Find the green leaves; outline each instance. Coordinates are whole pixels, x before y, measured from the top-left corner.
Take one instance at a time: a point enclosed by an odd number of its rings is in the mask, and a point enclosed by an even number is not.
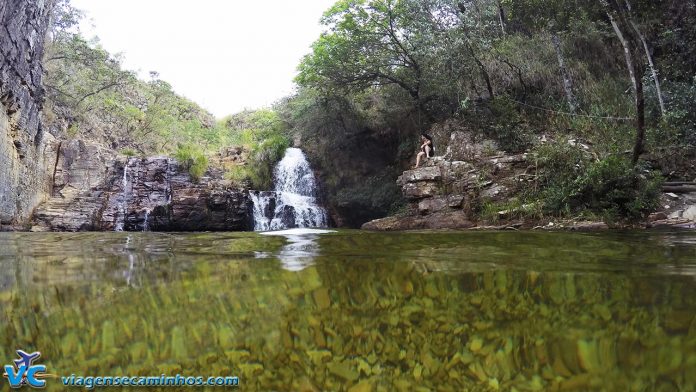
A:
[[[414,98],[418,96],[419,74],[419,59],[414,57],[413,48],[405,41],[409,33],[406,24],[408,20],[400,1],[340,1],[326,12],[322,20],[327,30],[313,45],[313,52],[304,58],[299,67],[299,74],[296,80],[301,86],[309,86],[321,89],[327,87],[359,90],[372,86],[396,84],[410,92]]]
[[[225,128],[225,144],[242,146],[250,152],[248,160],[243,167],[238,165],[227,168],[226,177],[237,182],[249,180],[254,189],[261,190],[272,189],[273,169],[276,163],[282,158],[286,148],[290,146],[290,140],[286,131],[287,126],[281,119],[277,112],[269,109],[262,109],[254,111],[246,111],[227,117],[221,121]]]
[[[191,177],[194,181],[199,181],[206,171],[208,167],[208,159],[204,152],[197,146],[189,144],[180,144],[177,149],[174,155],[177,160],[182,166],[184,169],[188,170]]]

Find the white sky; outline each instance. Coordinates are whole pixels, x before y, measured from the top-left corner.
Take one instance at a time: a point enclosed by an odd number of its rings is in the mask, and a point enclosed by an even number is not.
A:
[[[125,57],[124,68],[138,71],[142,79],[147,79],[149,71],[158,71],[161,79],[170,83],[176,92],[198,103],[218,117],[248,109],[264,107],[292,92],[296,68],[303,55],[310,52],[310,46],[319,36],[322,30],[319,21],[321,15],[337,0],[267,0],[263,1],[245,0],[199,0],[194,2],[178,0],[71,0],[72,5],[86,12],[86,17],[81,29],[86,38],[99,37],[103,47],[112,53],[122,52]]]

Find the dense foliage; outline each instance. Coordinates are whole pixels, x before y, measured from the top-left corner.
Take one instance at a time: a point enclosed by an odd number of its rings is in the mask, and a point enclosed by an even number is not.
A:
[[[541,146],[535,150],[539,163],[547,169],[542,172],[538,188],[530,191],[527,195],[543,200],[546,212],[552,214],[559,213],[574,214],[586,211],[601,216],[605,221],[612,222],[618,219],[639,220],[658,207],[657,202],[662,181],[661,177],[639,165],[635,166],[625,157],[618,155],[612,155],[602,160],[596,160],[581,147],[571,145],[564,141]]]
[[[287,134],[287,127],[275,111],[263,109],[254,111],[246,111],[224,118],[221,122],[229,136],[227,142],[233,145],[243,146],[250,154],[247,165],[232,167],[227,174],[228,178],[239,181],[249,181],[254,189],[259,189],[263,190],[272,189],[273,167],[283,156],[286,148],[290,146],[290,140]]]
[[[694,172],[690,164],[695,155],[696,115],[691,108],[696,98],[696,64],[692,61],[696,42],[696,6],[692,2],[631,0],[627,1],[447,0],[340,0],[323,15],[324,31],[298,68],[299,93],[287,103],[291,113],[287,120],[307,138],[330,137],[330,145],[317,144],[316,156],[337,156],[332,150],[339,146],[350,146],[350,165],[371,164],[377,173],[391,173],[394,162],[403,169],[404,158],[411,156],[417,134],[435,123],[455,119],[471,130],[496,139],[500,147],[509,152],[521,152],[533,147],[541,137],[580,138],[592,146],[595,155],[571,174],[573,166],[558,168],[550,156],[540,161],[547,192],[536,194],[548,213],[561,214],[587,210],[612,218],[638,218],[655,207],[659,180],[652,171],[690,180]],[[362,140],[380,140],[390,163],[359,156],[360,147],[351,142],[357,133]],[[336,189],[334,200],[340,200],[342,194],[355,194],[365,182],[344,181]],[[383,200],[380,208],[385,212],[394,201]],[[564,149],[557,144],[549,148]]]
[[[133,151],[142,154],[173,153],[179,144],[196,144],[205,149],[220,146],[224,135],[213,116],[196,104],[176,94],[168,83],[160,79],[156,72],[151,72],[149,81],[140,81],[133,72],[122,69],[120,56],[114,56],[102,48],[97,41],[87,41],[76,29],[82,15],[67,0],[63,0],[55,7],[44,62],[46,87],[48,99],[46,112],[54,133],[65,127],[69,135],[84,137],[103,142],[122,152]]]
[[[321,18],[324,31],[298,66],[297,93],[280,101],[274,109],[240,113],[218,121],[196,104],[176,94],[155,72],[147,82],[120,68],[120,59],[81,37],[75,28],[81,14],[65,0],[60,1],[55,14],[45,61],[48,115],[69,134],[101,139],[125,154],[181,153],[196,144],[204,155],[230,145],[245,146],[250,165],[229,168],[228,177],[264,190],[271,187],[272,167],[292,140],[301,145],[320,174],[330,205],[346,225],[356,226],[369,219],[399,210],[402,201],[394,180],[412,161],[419,133],[441,122],[458,122],[463,128],[497,141],[500,148],[508,152],[536,151],[544,191],[525,195],[525,200],[543,206],[544,213],[567,214],[588,211],[613,219],[637,219],[654,208],[660,176],[691,180],[696,174],[691,164],[696,155],[696,113],[691,108],[696,99],[696,4],[677,0],[596,0],[338,0]],[[555,140],[581,139],[593,148],[591,156],[577,156],[560,142],[540,147],[539,139]]]

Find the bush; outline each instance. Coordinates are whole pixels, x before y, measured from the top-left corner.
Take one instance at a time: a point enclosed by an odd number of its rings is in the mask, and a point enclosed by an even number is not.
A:
[[[286,136],[277,134],[266,139],[256,146],[252,151],[250,159],[248,175],[255,189],[264,190],[272,189],[273,185],[273,171],[276,163],[281,160],[286,150],[290,145],[290,141]]]
[[[246,165],[237,165],[227,169],[225,173],[225,179],[233,181],[237,183],[242,183],[250,180],[251,175],[250,174],[250,168]]]
[[[541,145],[533,151],[537,157],[537,163],[541,168],[538,176],[539,187],[537,188],[538,196],[542,198],[547,212],[557,214],[570,213],[570,211],[579,207],[576,203],[581,187],[577,180],[586,169],[589,164],[589,158],[584,151],[577,146],[573,146],[563,140],[557,142]]]
[[[597,161],[591,161],[588,153],[563,141],[538,147],[536,151],[541,171],[539,177],[540,187],[537,196],[543,200],[546,213],[565,215],[587,211],[600,215],[608,222],[620,220],[635,221],[643,218],[658,206],[662,177],[658,174],[633,166],[628,157],[613,155]]]
[[[502,150],[513,153],[521,152],[531,147],[534,136],[525,120],[521,116],[513,102],[504,98],[498,98],[490,102],[489,107],[491,114],[491,122],[484,126],[484,135],[496,141]]]
[[[611,156],[606,159],[592,164],[587,172],[579,179],[583,186],[580,196],[589,209],[602,215],[606,221],[624,220],[635,221],[645,218],[650,212],[657,208],[663,180],[659,175],[632,165],[629,159],[617,156]]]
[[[121,153],[126,156],[128,157],[132,157],[137,155],[137,153],[135,150],[128,148],[127,148],[123,150],[122,149]]]
[[[180,143],[175,153],[176,160],[181,164],[183,168],[187,170],[194,181],[199,181],[200,179],[205,173],[208,167],[208,159],[200,148],[192,145],[181,145]]]

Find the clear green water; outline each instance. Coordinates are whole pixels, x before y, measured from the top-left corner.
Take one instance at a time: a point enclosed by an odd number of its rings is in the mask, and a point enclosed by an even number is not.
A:
[[[696,390],[696,233],[611,233],[591,234],[499,232],[372,233],[347,231],[290,241],[251,233],[199,234],[116,233],[73,234],[0,233],[0,365],[10,364],[16,349],[41,351],[49,373],[70,376],[175,375],[240,376],[240,390],[255,391],[529,391],[544,390],[691,391]],[[48,379],[48,390],[63,389],[58,379]],[[5,379],[0,378],[0,390],[9,389]]]

